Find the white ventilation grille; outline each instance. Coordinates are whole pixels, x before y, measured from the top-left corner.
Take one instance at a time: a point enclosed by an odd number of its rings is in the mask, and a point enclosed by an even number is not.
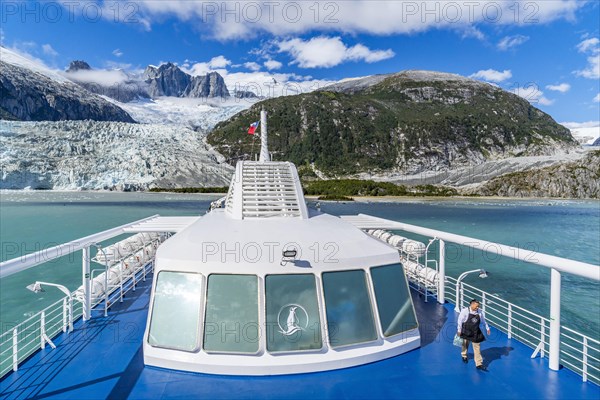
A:
[[[305,218],[307,214],[305,203],[295,166],[287,162],[250,162],[246,161],[238,163],[235,176],[230,187],[226,202],[226,209],[233,217],[242,219],[251,218],[288,217]]]

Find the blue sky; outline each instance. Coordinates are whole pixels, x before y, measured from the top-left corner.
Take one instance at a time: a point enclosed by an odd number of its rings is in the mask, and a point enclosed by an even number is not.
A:
[[[40,2],[2,1],[1,32],[3,45],[39,59],[52,68],[63,69],[73,59],[85,60],[97,69],[123,68],[134,72],[148,65],[169,61],[176,62],[191,73],[201,74],[213,69],[227,76],[228,85],[237,80],[243,84],[271,76],[282,82],[324,83],[345,78],[415,69],[449,72],[484,80],[520,94],[561,122],[591,122],[600,120],[600,7],[597,1],[550,0],[528,1],[505,0],[489,1],[295,1],[227,1],[157,0],[126,2],[60,1]]]

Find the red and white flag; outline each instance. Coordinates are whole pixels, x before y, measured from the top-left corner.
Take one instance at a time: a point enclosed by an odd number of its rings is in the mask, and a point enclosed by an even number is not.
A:
[[[256,130],[258,127],[260,123],[260,121],[258,121],[251,124],[248,130],[248,134],[253,135],[255,134]]]

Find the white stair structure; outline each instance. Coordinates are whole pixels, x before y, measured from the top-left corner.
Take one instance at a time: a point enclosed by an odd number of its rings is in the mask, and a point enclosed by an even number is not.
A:
[[[295,167],[290,162],[262,162],[242,161],[237,164],[235,177],[230,187],[225,203],[226,212],[234,219],[280,217],[308,219],[308,211],[303,197],[301,184]]]

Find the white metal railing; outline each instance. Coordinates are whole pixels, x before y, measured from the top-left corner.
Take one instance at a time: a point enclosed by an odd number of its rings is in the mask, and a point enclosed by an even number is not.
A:
[[[97,246],[98,252],[92,260],[103,267],[91,271],[91,303],[93,307],[104,301],[105,316],[107,314],[108,308],[117,296],[121,303],[125,294],[130,290],[135,290],[137,283],[136,275],[141,271],[141,277],[145,282],[147,265],[153,260],[157,248],[165,237],[157,234],[139,233],[126,239],[105,248]],[[86,299],[83,286],[75,292],[75,298],[83,303]],[[94,277],[95,272],[99,272],[98,276]]]
[[[456,293],[457,278],[445,276],[445,287],[447,299],[455,301],[459,308],[466,307],[470,298],[481,298],[481,305],[488,323],[497,329],[507,334],[509,339],[513,338],[525,344],[533,349],[532,358],[535,358],[538,354],[542,357],[548,357],[549,344],[550,320],[528,310],[461,281],[458,283],[459,293]],[[600,341],[585,335],[565,326],[561,326],[561,340],[560,362],[567,368],[581,375],[584,381],[590,381],[600,386]]]
[[[68,295],[61,299],[14,327],[3,327],[3,331],[0,335],[0,378],[11,370],[16,371],[20,362],[47,344],[55,348],[52,339],[62,332],[66,332],[74,320],[83,316],[84,320],[91,318],[91,310],[100,304],[104,305],[104,313],[106,317],[109,308],[117,299],[121,302],[128,291],[135,289],[139,279],[145,280],[147,274],[152,272],[156,248],[169,234],[138,233],[114,245],[107,247],[112,251],[108,257],[106,250],[93,242],[86,242],[82,239],[84,253],[83,257],[84,265],[92,260],[97,263],[102,264],[102,268],[91,271],[83,277],[84,284],[70,295],[75,301],[72,311],[72,318],[69,318],[69,308]],[[37,253],[2,263],[3,268],[12,268],[11,273],[50,261]],[[121,234],[124,227],[114,229],[84,238],[104,239]],[[77,250],[81,245],[67,247],[60,245],[55,248],[68,254]],[[89,247],[98,247],[98,254],[91,260],[89,256]],[[95,280],[94,273],[98,271],[103,271]],[[53,250],[58,256],[59,250]],[[107,280],[111,272],[111,281]]]
[[[19,364],[39,349],[44,349],[47,344],[55,349],[55,345],[51,340],[61,334],[68,334],[69,320],[68,315],[68,297],[65,296],[14,327],[6,328],[0,336],[0,378],[11,371],[17,371]],[[122,300],[123,295],[134,288],[135,279],[143,279],[153,271],[153,260],[149,260],[142,268],[138,268],[134,276],[130,275],[123,286],[124,290],[120,291],[113,290],[106,304],[103,296],[96,298],[92,307],[96,307],[105,303],[108,307],[118,298]],[[83,316],[83,303],[78,301],[73,303],[73,321],[77,320]]]
[[[363,230],[398,230],[437,239],[439,240],[439,255],[437,301],[443,305],[445,301],[445,256],[446,252],[445,243],[449,242],[485,253],[490,253],[495,257],[507,257],[511,259],[533,264],[550,270],[550,299],[548,352],[549,368],[556,371],[560,368],[561,352],[561,314],[562,272],[585,278],[595,283],[600,282],[600,266],[527,250],[516,247],[423,227],[363,214],[341,216],[340,218]]]
[[[47,343],[54,348],[52,339],[61,333],[68,332],[69,321],[68,318],[68,297],[65,296],[19,324],[13,327],[4,327],[5,332],[0,335],[0,378],[10,371],[16,371],[19,363],[28,357],[39,349],[44,349]],[[75,303],[73,309],[73,316],[76,320],[81,316],[83,308],[80,303]]]

